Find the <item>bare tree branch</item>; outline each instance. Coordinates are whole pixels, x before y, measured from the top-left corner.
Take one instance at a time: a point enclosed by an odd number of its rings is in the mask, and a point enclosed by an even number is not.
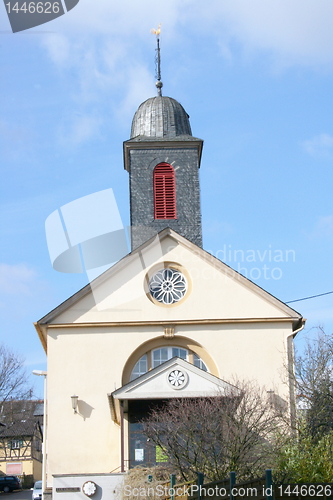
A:
[[[229,394],[225,395],[218,394],[214,397],[172,399],[167,401],[163,408],[155,408],[144,422],[144,433],[169,456],[169,461],[180,473],[185,480],[191,479],[195,473],[202,472],[210,480],[225,478],[230,470],[235,470],[240,478],[252,477],[274,463],[274,453],[275,437],[279,431],[280,436],[285,435],[287,431],[281,407],[276,407],[267,396],[267,392],[259,389],[252,384],[239,382],[235,384],[239,390],[231,390]]]
[[[32,394],[32,390],[27,383],[27,374],[24,368],[24,359],[7,347],[2,344],[0,347],[0,404],[10,399],[22,399],[31,398]]]

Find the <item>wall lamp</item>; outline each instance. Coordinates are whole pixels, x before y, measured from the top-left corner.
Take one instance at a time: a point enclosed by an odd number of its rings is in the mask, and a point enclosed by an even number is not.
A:
[[[74,396],[71,396],[72,403],[72,407],[74,411],[74,415],[75,414],[77,413],[78,401],[78,396],[76,395],[72,395]]]
[[[35,375],[40,376],[47,376],[47,372],[46,371],[38,370],[34,370],[31,372]]]

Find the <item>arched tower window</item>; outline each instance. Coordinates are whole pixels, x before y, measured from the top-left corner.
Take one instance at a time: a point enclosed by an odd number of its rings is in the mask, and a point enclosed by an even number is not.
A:
[[[166,163],[160,163],[155,167],[153,175],[154,191],[154,219],[176,219],[176,198],[175,177],[175,173],[173,167]]]

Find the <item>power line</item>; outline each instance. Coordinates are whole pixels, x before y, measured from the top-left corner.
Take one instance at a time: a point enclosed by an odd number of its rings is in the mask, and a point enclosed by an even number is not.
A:
[[[329,291],[331,292],[328,292],[316,295],[303,298],[290,301],[284,303],[286,303],[287,304],[296,302],[310,299],[331,294],[333,293],[333,291]]]

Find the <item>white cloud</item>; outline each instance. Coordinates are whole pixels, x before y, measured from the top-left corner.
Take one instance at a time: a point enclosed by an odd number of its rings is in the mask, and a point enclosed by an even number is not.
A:
[[[124,0],[121,2],[111,2],[108,0],[100,0],[94,3],[86,2],[82,0],[72,11],[56,20],[53,25],[58,32],[63,26],[67,33],[72,32],[75,36],[77,33],[106,35],[110,37],[119,36],[125,41],[132,40],[137,40],[138,36],[143,37],[148,33],[151,28],[156,28],[158,23],[161,22],[170,27],[174,25],[179,17],[180,13],[184,8],[188,9],[192,8],[193,0],[182,0],[181,4],[178,0],[169,0],[159,3],[154,0],[143,0],[139,2],[135,0]]]
[[[50,299],[54,294],[48,283],[40,278],[35,268],[23,263],[12,264],[0,263],[0,313],[4,313],[1,320],[4,322],[9,318],[14,318],[18,321],[28,317],[31,322],[32,311],[38,311],[43,303],[48,304]]]
[[[0,140],[1,158],[2,162],[8,159],[11,161],[15,161],[19,160],[22,161],[22,157],[29,155],[30,160],[33,157],[34,153],[32,146],[34,138],[34,134],[28,124],[16,121],[13,117],[7,117],[7,120],[0,120]]]
[[[97,134],[100,130],[105,120],[114,115],[120,125],[128,127],[134,111],[143,98],[149,98],[154,91],[152,70],[147,68],[146,64],[142,59],[134,37],[129,44],[124,37],[103,36],[97,35],[77,40],[69,35],[50,34],[45,36],[43,44],[51,60],[57,67],[63,76],[70,72],[71,89],[73,106],[68,109],[68,114],[64,117],[58,137],[61,144],[79,145]],[[152,61],[155,42],[148,31],[147,39],[151,42],[152,50]],[[104,103],[102,98],[104,94]]]
[[[136,109],[140,103],[152,96],[152,85],[153,81],[151,71],[147,68],[142,66],[135,67],[135,66],[128,69],[127,76],[128,80],[127,85],[127,91],[125,96],[121,103],[113,110],[116,115],[118,120],[127,128],[133,117],[133,109]]]
[[[205,233],[209,234],[220,235],[222,234],[227,235],[232,234],[233,230],[232,226],[227,222],[218,220],[211,219],[207,221],[205,229]]]
[[[97,118],[89,116],[83,116],[76,120],[72,132],[72,136],[71,141],[77,144],[83,141],[96,133],[97,133],[99,126],[101,122]]]
[[[333,14],[333,3],[329,0],[321,0],[317,3],[310,0],[276,0],[272,1],[262,0],[234,0],[230,1],[210,0],[200,6],[199,2],[193,1],[197,6],[192,17],[192,22],[196,23],[201,32],[205,30],[214,30],[215,35],[225,40],[238,42],[246,52],[265,51],[273,55],[277,64],[284,65],[297,64],[308,65],[333,64],[333,55],[331,49],[333,38],[332,26]]]
[[[329,215],[327,216],[323,216],[318,219],[316,224],[313,230],[310,235],[311,239],[318,238],[328,238],[333,239],[333,215]]]
[[[0,290],[3,295],[11,294],[18,295],[30,295],[34,285],[36,278],[36,273],[33,269],[22,263],[13,265],[6,264],[4,263],[0,263]]]
[[[51,22],[56,33],[45,34],[42,38],[42,43],[50,59],[64,75],[68,74],[69,81],[77,81],[72,86],[72,98],[77,107],[76,112],[85,117],[82,121],[72,120],[71,133],[74,141],[80,143],[94,135],[101,125],[87,107],[92,103],[101,102],[101,95],[105,94],[106,111],[115,113],[121,124],[128,122],[139,103],[154,93],[152,67],[147,67],[147,48],[153,53],[155,42],[149,30],[162,22],[162,44],[166,48],[172,44],[174,50],[191,50],[191,45],[211,43],[214,57],[230,61],[240,52],[246,57],[267,54],[275,69],[295,64],[314,66],[331,66],[333,62],[333,29],[333,2],[329,0],[314,1],[310,0],[224,0],[181,0],[168,0],[162,3],[151,0],[114,2],[100,0],[94,3],[81,1],[69,13]]]
[[[103,122],[102,119],[94,116],[79,114],[79,115],[72,117],[62,125],[61,129],[59,133],[59,139],[62,145],[72,146],[76,146],[93,137],[97,135]]]
[[[147,41],[149,30],[162,22],[162,31],[169,40],[173,39],[175,43],[184,37],[213,35],[216,39],[229,59],[230,43],[238,42],[246,52],[262,50],[271,52],[279,63],[313,65],[333,63],[332,47],[333,39],[333,2],[329,0],[320,0],[316,2],[312,0],[276,0],[272,1],[262,0],[207,0],[203,2],[199,0],[169,0],[165,2],[126,0],[122,2],[111,2],[107,0],[92,3],[82,1],[71,11],[52,23],[56,29],[69,35],[73,33],[73,40],[78,33],[91,34],[108,38],[112,44],[112,50],[116,53],[123,47],[130,50],[139,42]],[[70,52],[66,40],[60,35],[49,35],[47,43],[51,57],[60,63],[65,61]]]
[[[311,139],[302,142],[302,145],[305,151],[311,155],[318,158],[325,158],[330,157],[332,151],[333,145],[333,136],[325,133],[316,136]]]
[[[42,43],[46,48],[48,52],[51,59],[55,64],[59,65],[63,65],[67,62],[69,58],[71,53],[71,49],[69,39],[64,35],[60,33],[50,33],[42,38]]]

